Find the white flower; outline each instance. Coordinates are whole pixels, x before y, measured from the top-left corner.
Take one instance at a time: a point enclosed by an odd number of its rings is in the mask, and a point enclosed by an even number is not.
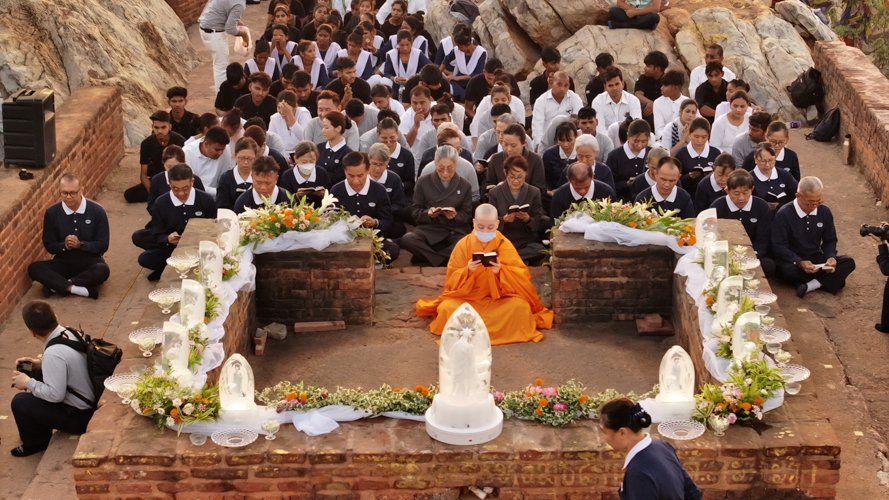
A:
[[[194,407],[190,402],[183,407],[182,411],[186,416],[190,416],[194,411]]]
[[[172,402],[173,406],[179,407],[183,404],[182,403],[181,399],[177,398],[175,399],[173,399]]]
[[[131,408],[136,411],[139,412],[140,410],[139,402],[136,400],[134,400],[130,402],[130,404]]]
[[[155,410],[159,415],[164,415],[165,413],[164,409],[161,407],[156,407]]]
[[[245,211],[240,214],[239,218],[241,219],[245,219],[247,220],[257,218],[258,216],[257,212],[253,209],[248,207],[245,207]]]
[[[745,385],[751,385],[753,383],[753,379],[752,378],[748,378],[746,379],[745,380]]]
[[[319,208],[322,212],[327,207],[332,205],[339,200],[333,196],[329,190],[326,190],[323,198]]]
[[[761,392],[762,395],[764,396],[768,395],[768,391],[766,389],[762,389]]]
[[[175,420],[171,417],[167,417],[166,422],[167,425],[170,426],[175,425]]]

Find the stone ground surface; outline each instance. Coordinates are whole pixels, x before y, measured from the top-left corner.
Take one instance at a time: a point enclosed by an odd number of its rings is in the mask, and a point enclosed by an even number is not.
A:
[[[804,129],[791,133],[791,148],[798,152],[804,174],[820,176],[826,187],[825,201],[833,209],[840,237],[840,251],[857,259],[858,269],[851,277],[847,287],[837,298],[818,291],[801,301],[790,288],[773,283],[794,340],[813,376],[803,387],[804,394],[817,384],[819,405],[810,409],[829,418],[843,446],[841,479],[837,489],[839,499],[889,499],[889,469],[884,442],[889,429],[889,395],[885,365],[889,352],[889,339],[872,328],[878,320],[884,281],[874,261],[876,251],[871,241],[858,236],[859,225],[889,219],[884,208],[876,205],[872,191],[855,168],[841,165],[837,145],[804,141]],[[442,279],[439,269],[410,274],[400,270],[383,272],[377,282],[378,306],[375,316],[379,328],[351,328],[344,331],[300,335],[272,345],[265,358],[250,357],[260,380],[302,379],[332,388],[337,385],[373,387],[385,382],[395,385],[425,384],[436,380],[435,337],[427,333],[425,320],[413,318],[411,303],[415,298],[435,296]],[[553,382],[576,378],[593,387],[613,387],[619,390],[647,390],[656,380],[658,359],[670,343],[669,339],[639,339],[629,323],[565,328],[548,332],[542,343],[495,347],[494,384],[512,390],[539,376]],[[120,194],[138,178],[138,150],[130,149],[97,198],[108,213],[112,229],[112,246],[106,258],[113,272],[98,301],[74,297],[49,299],[64,323],[82,326],[89,333],[123,344],[146,308],[148,292],[153,289],[136,263],[137,249],[130,243],[130,233],[148,221],[143,205],[127,205]],[[25,459],[12,459],[7,450],[20,444],[7,402],[17,392],[2,383],[0,389],[0,433],[0,498],[58,499],[74,497],[70,458],[78,438],[59,433],[48,451]],[[0,328],[0,364],[9,374],[17,357],[38,354],[40,346],[27,335],[17,310]],[[212,109],[214,95],[209,65],[203,63],[191,76],[189,108],[197,112]],[[248,9],[244,20],[256,31],[264,22],[266,4]],[[210,60],[193,25],[188,32],[201,60]],[[549,301],[543,273],[534,271],[544,302]],[[36,284],[21,302],[43,297]],[[402,268],[408,263],[403,256],[395,267]],[[650,362],[633,370],[640,358]]]

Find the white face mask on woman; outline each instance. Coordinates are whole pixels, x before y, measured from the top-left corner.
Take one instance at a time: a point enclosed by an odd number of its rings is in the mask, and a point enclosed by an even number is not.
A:
[[[297,167],[300,173],[304,176],[309,176],[314,171],[315,167],[315,163],[309,163],[307,164],[297,164]]]

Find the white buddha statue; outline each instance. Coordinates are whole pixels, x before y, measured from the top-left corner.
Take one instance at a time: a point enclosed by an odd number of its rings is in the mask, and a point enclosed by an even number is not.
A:
[[[206,301],[204,287],[196,281],[189,279],[182,280],[181,291],[180,310],[179,314],[180,318],[180,324],[184,326],[188,329],[203,323],[205,316]]]
[[[188,330],[185,326],[171,322],[164,322],[163,330],[164,332],[164,339],[162,349],[162,358],[161,362],[164,369],[169,369],[171,376],[176,379],[180,386],[185,387],[190,386],[194,378],[194,375],[188,366],[188,362],[190,354],[190,344],[188,336]]]
[[[237,214],[228,209],[218,209],[217,214],[217,235],[218,233],[217,243],[223,253],[228,254],[239,247],[240,233]]]
[[[201,241],[199,245],[201,283],[220,298],[223,298],[224,289],[222,285],[223,267],[223,258],[222,253],[219,247],[215,242],[207,241]]]

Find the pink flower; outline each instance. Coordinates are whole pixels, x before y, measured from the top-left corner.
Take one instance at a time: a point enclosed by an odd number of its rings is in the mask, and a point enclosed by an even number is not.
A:
[[[498,391],[493,391],[492,395],[494,399],[497,404],[501,403],[504,399],[504,397],[503,393]]]
[[[557,394],[557,389],[552,387],[549,387],[541,389],[541,393],[544,397],[551,398],[556,396]]]
[[[558,403],[554,404],[553,409],[556,412],[561,412],[567,410],[567,405],[563,403]]]
[[[538,386],[530,386],[528,392],[530,392],[536,394],[540,394],[541,388]]]
[[[737,416],[733,413],[730,413],[728,417],[729,424],[735,424],[737,420]]]

